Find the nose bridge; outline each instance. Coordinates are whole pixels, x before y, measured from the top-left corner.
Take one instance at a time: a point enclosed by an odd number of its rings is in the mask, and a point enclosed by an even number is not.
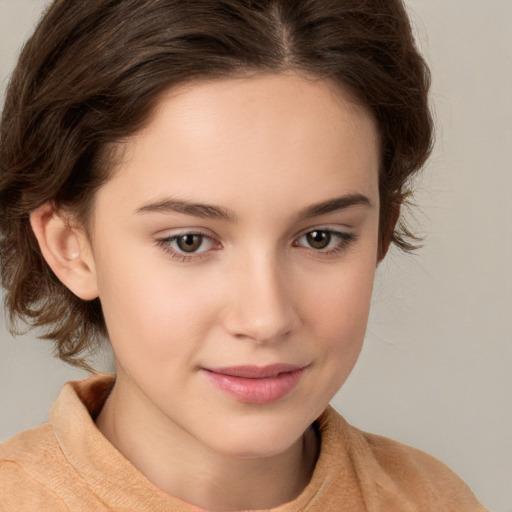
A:
[[[250,338],[258,343],[277,341],[281,339],[296,328],[298,321],[298,315],[287,282],[287,273],[277,253],[271,250],[265,250],[250,251],[238,259],[234,267],[231,283],[231,288],[229,309],[226,313],[225,320],[226,329],[234,336]]]

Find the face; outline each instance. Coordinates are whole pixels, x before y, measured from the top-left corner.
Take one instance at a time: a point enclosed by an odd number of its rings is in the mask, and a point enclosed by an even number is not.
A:
[[[374,121],[369,114],[326,81],[309,81],[291,73],[197,83],[176,89],[164,96],[146,128],[127,141],[118,169],[97,194],[92,221],[91,249],[96,283],[118,367],[117,386],[133,393],[144,412],[214,452],[240,457],[268,456],[287,450],[319,415],[348,376],[360,352],[366,326],[377,257],[378,221],[378,140]]]

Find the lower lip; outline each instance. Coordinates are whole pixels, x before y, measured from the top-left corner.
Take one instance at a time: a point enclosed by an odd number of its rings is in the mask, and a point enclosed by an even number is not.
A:
[[[305,371],[305,367],[291,372],[283,372],[276,376],[265,378],[246,378],[221,374],[206,370],[203,371],[213,384],[218,388],[230,396],[241,402],[251,404],[265,404],[273,402],[285,397],[296,387]]]

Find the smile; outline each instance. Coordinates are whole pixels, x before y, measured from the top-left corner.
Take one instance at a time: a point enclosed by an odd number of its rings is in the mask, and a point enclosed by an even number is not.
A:
[[[251,366],[242,366],[222,368],[202,369],[205,374],[216,387],[238,401],[253,404],[264,404],[274,402],[286,396],[297,386],[307,367],[287,364],[276,364],[263,367]]]

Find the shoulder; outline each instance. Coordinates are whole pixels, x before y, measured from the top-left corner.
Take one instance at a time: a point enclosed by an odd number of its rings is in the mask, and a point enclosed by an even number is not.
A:
[[[5,468],[14,465],[23,466],[29,468],[48,461],[48,457],[53,458],[57,443],[52,428],[48,423],[39,427],[19,433],[7,441],[0,445],[0,463]],[[2,482],[5,482],[3,477]]]
[[[22,432],[0,445],[0,510],[7,512],[37,511],[42,512],[57,512],[75,510],[106,510],[104,502],[97,496],[97,491],[103,484],[105,477],[104,470],[106,465],[110,471],[109,459],[97,446],[106,442],[97,429],[91,416],[100,408],[113,382],[113,376],[98,376],[84,381],[67,383],[62,389],[60,394],[50,411],[50,423]],[[113,448],[109,453],[116,453]],[[94,465],[98,459],[100,464]]]
[[[7,511],[23,510],[24,505],[37,506],[40,511],[50,510],[58,511],[69,510],[48,484],[49,478],[56,461],[60,458],[58,446],[51,425],[46,425],[22,432],[0,445],[0,509]],[[63,465],[61,460],[59,465]]]
[[[337,443],[343,444],[350,457],[367,502],[374,502],[379,504],[388,503],[396,510],[430,511],[435,510],[469,512],[482,512],[486,510],[478,501],[467,485],[451,470],[439,460],[426,453],[383,436],[367,433],[350,425],[334,410],[330,409],[327,416],[337,432]],[[395,507],[400,503],[399,509]]]

